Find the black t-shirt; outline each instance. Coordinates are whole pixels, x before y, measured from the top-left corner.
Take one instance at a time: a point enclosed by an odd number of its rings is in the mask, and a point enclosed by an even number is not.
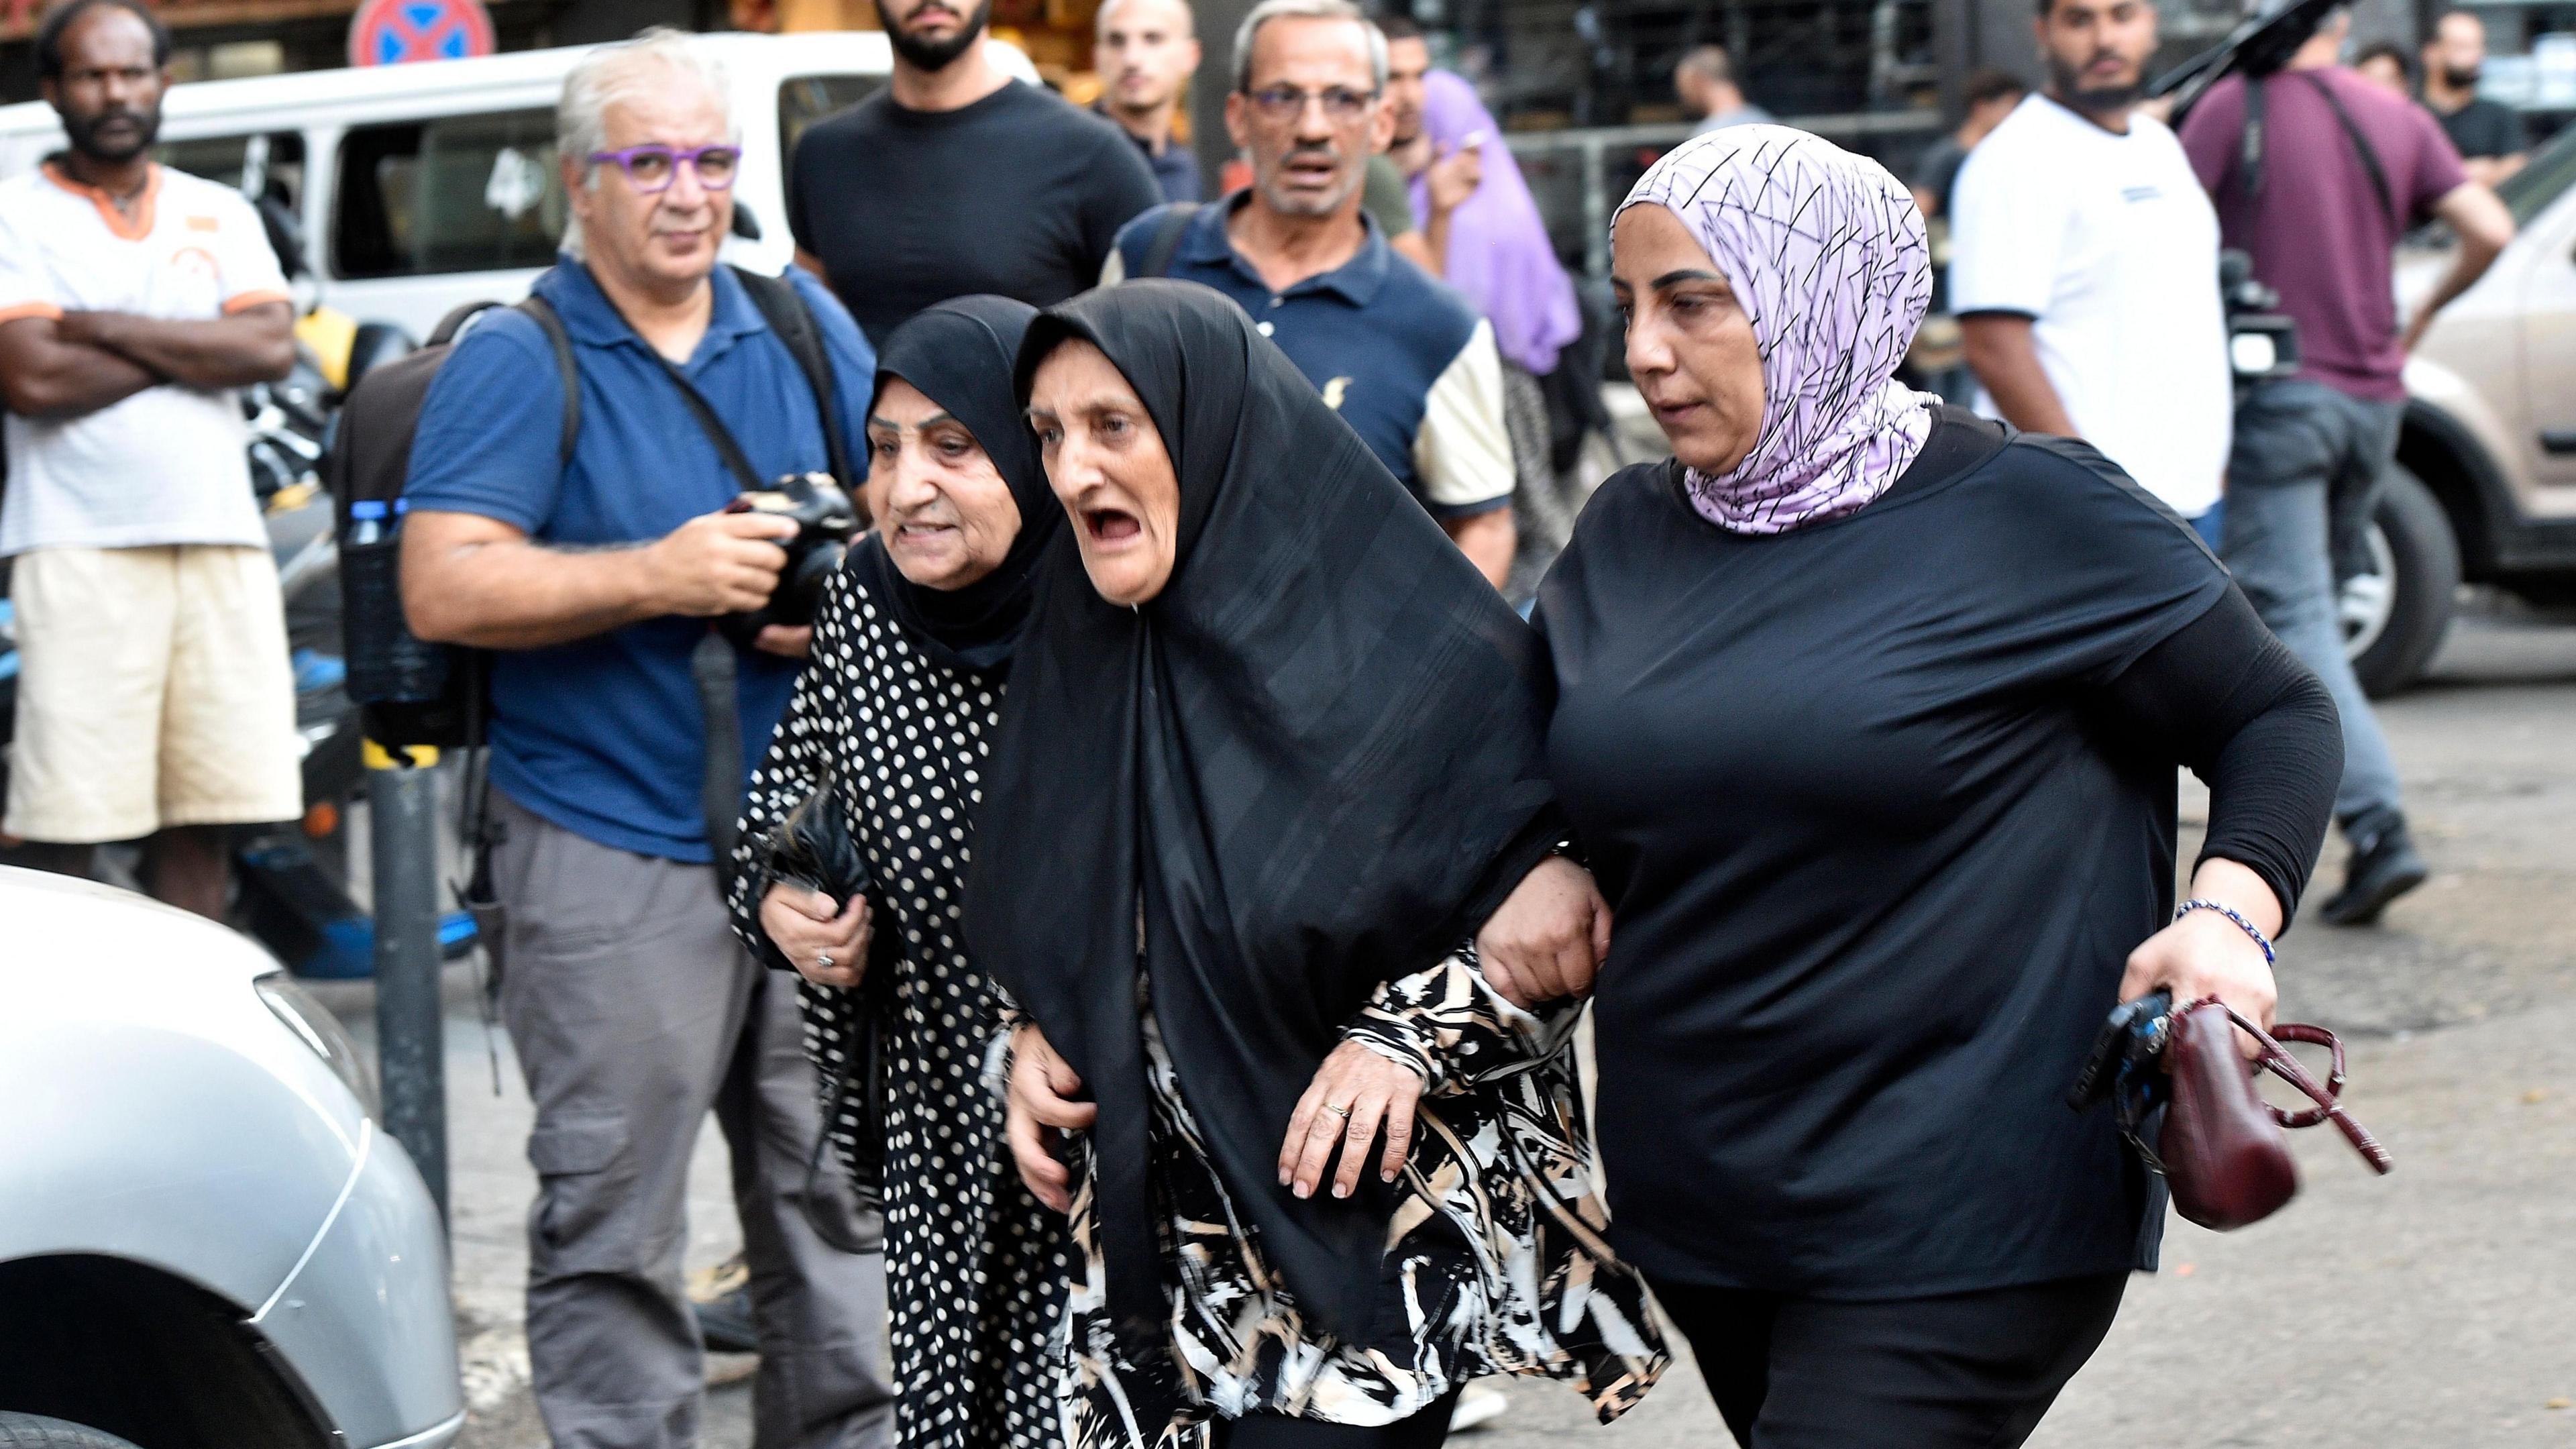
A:
[[[1951,195],[1958,175],[1969,153],[1953,136],[1944,135],[1930,145],[1918,159],[1914,169],[1911,184],[1929,194],[1934,200],[1933,210],[1927,215],[1927,221],[1947,214]]]
[[[2103,727],[2107,682],[2227,595],[2227,576],[2186,526],[2084,443],[2005,433],[1946,409],[1925,454],[1889,494],[1853,515],[1774,536],[1730,535],[1692,512],[1671,461],[1625,469],[1602,487],[1541,590],[1538,613],[1559,687],[1549,741],[1552,774],[1618,924],[1595,991],[1602,1062],[1597,1115],[1618,1250],[1651,1276],[1852,1299],[1932,1295],[2151,1265],[2162,1215],[2106,1109],[2078,1116],[2062,1100],[2110,1008],[2130,950],[2167,922],[2175,873],[2176,767]]]
[[[1046,307],[1094,286],[1120,226],[1162,201],[1162,193],[1136,147],[1113,123],[1081,111],[1039,88],[1014,80],[980,101],[950,112],[910,111],[881,90],[845,113],[814,125],[801,137],[790,168],[789,221],[796,243],[822,261],[833,289],[876,346],[902,321],[928,307],[961,295],[993,293]]]
[[[2519,114],[2510,107],[2487,99],[2473,99],[2459,109],[2448,114],[2435,109],[2435,117],[2463,158],[2498,158],[2528,151],[2526,130]]]

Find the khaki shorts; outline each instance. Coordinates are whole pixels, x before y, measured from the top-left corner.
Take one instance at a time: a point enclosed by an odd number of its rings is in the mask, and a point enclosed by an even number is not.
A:
[[[303,813],[294,691],[275,565],[264,549],[189,545],[114,549],[45,548],[16,557],[11,580],[21,665],[3,832],[27,840],[76,845],[137,838],[166,827],[291,820]]]

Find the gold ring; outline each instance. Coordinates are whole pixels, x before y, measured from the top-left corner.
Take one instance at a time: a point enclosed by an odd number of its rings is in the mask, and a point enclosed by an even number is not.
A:
[[[1322,1105],[1322,1110],[1342,1118],[1347,1119],[1350,1114],[1350,1109],[1346,1106],[1341,1106],[1328,1103]]]

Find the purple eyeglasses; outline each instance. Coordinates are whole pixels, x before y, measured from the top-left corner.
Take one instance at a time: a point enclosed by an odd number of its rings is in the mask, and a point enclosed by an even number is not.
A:
[[[654,195],[669,189],[683,163],[693,170],[701,187],[710,190],[728,190],[736,180],[742,148],[729,144],[711,144],[683,150],[656,143],[616,150],[589,153],[590,163],[612,163],[620,167],[637,191]]]

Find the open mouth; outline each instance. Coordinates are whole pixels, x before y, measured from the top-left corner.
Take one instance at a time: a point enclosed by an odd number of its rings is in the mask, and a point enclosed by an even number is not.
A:
[[[1086,530],[1094,541],[1107,545],[1124,544],[1138,537],[1142,530],[1141,520],[1134,514],[1121,509],[1103,508],[1085,511],[1082,516]]]
[[[941,523],[907,523],[898,524],[896,531],[897,539],[903,543],[918,545],[941,540],[955,532],[955,526]]]
[[[1302,155],[1292,155],[1284,161],[1282,169],[1283,180],[1291,186],[1318,189],[1329,187],[1338,178],[1339,168],[1336,158],[1309,153]]]

